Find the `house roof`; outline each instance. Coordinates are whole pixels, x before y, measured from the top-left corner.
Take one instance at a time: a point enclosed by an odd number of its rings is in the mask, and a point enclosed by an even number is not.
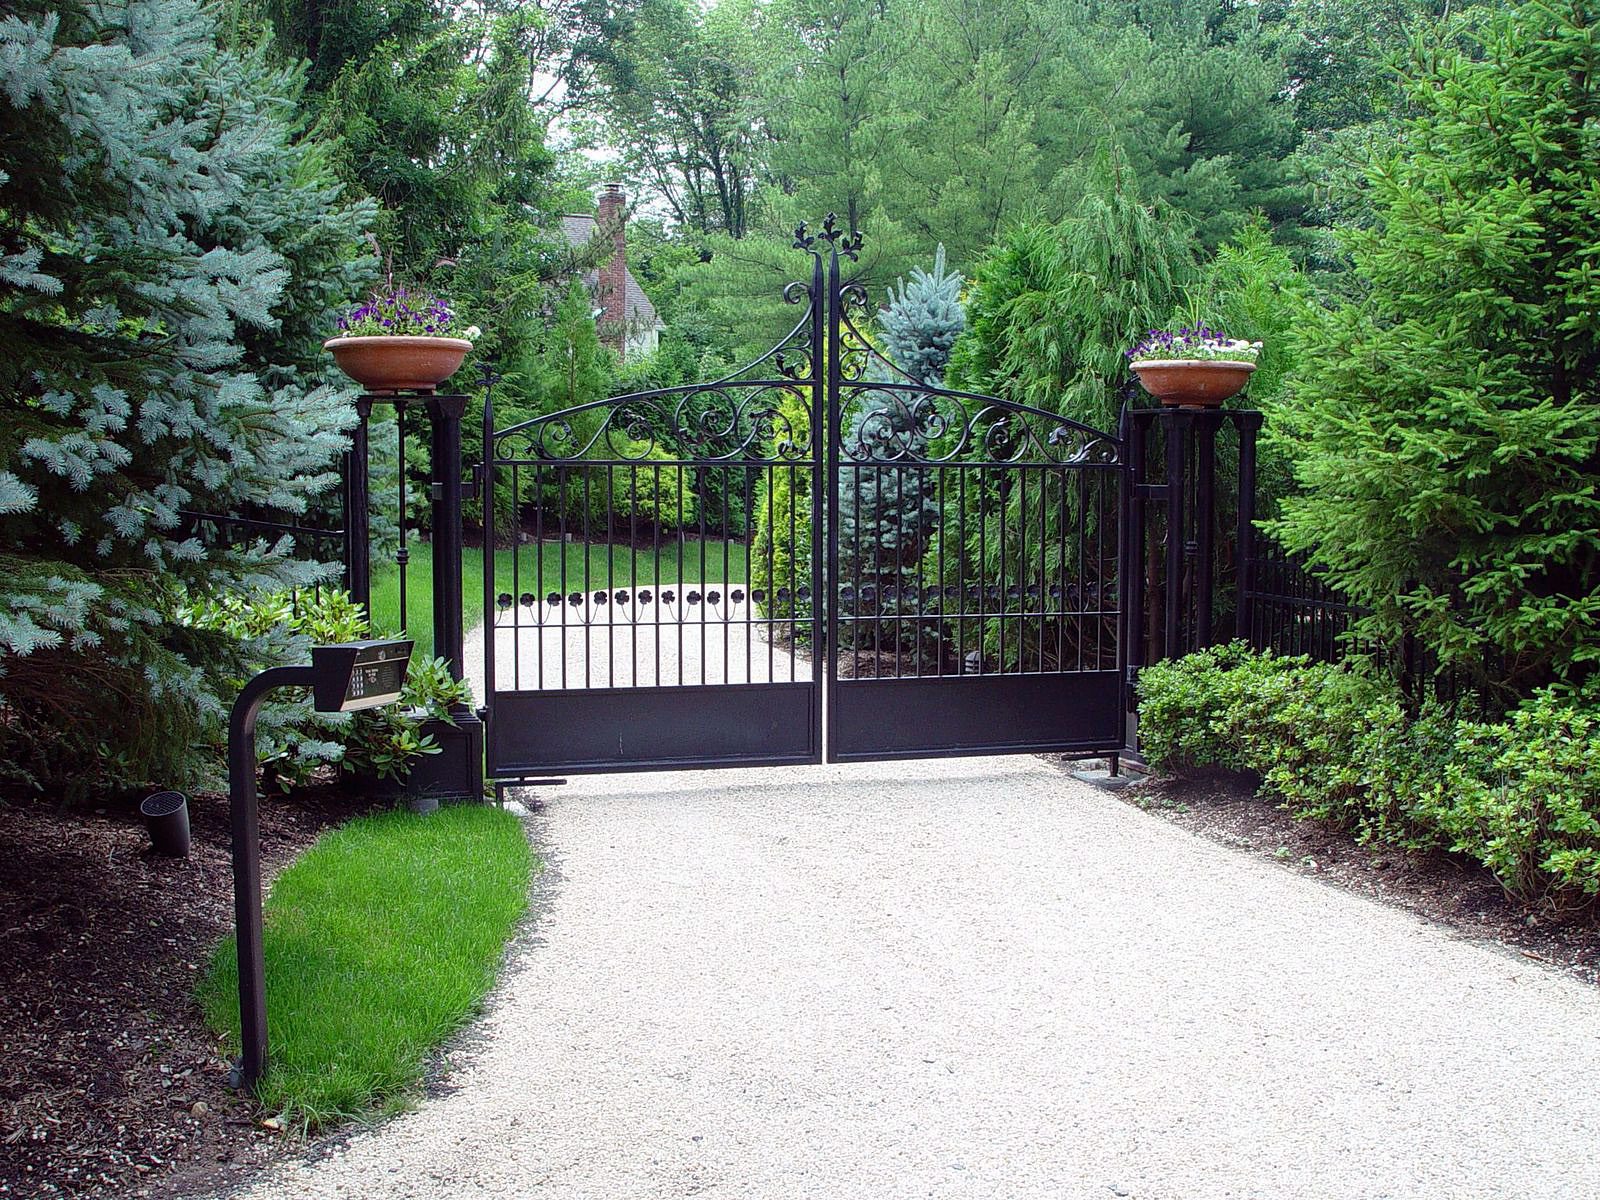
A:
[[[625,281],[624,286],[625,318],[629,329],[648,329],[661,327],[660,319],[652,303],[631,272],[624,266]],[[596,233],[597,217],[584,214],[564,214],[561,219],[563,231],[570,245],[577,248],[587,245]],[[597,273],[591,270],[584,273],[584,283],[592,289],[597,281]]]

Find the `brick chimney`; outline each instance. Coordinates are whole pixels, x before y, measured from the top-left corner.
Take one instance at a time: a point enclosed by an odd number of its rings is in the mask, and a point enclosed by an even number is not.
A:
[[[625,197],[620,183],[605,183],[599,196],[597,226],[601,236],[611,236],[613,247],[612,257],[597,267],[597,302],[603,309],[599,322],[601,339],[622,353],[625,349],[627,331],[626,292],[626,250]]]

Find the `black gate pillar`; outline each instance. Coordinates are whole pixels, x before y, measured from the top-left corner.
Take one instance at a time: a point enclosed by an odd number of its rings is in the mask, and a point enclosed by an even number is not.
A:
[[[1239,451],[1237,525],[1235,554],[1236,574],[1236,604],[1235,637],[1254,643],[1255,534],[1257,465],[1257,437],[1263,422],[1263,413],[1256,411],[1242,411],[1232,414],[1239,431]]]
[[[1156,407],[1126,409],[1122,420],[1129,465],[1123,504],[1125,535],[1122,566],[1127,594],[1123,627],[1128,710],[1135,709],[1138,673],[1146,664],[1176,658],[1231,636],[1228,621],[1215,613],[1217,569],[1231,554],[1235,567],[1233,636],[1249,637],[1253,616],[1256,441],[1263,419],[1261,412],[1243,409]],[[1218,520],[1218,431],[1230,420],[1239,432],[1237,518],[1231,545]],[[1137,744],[1135,722],[1128,743]]]
[[[425,409],[431,425],[430,466],[431,486],[434,654],[446,660],[453,679],[464,678],[463,523],[462,421],[469,399],[463,395],[434,395],[426,398]],[[449,799],[482,799],[484,791],[482,722],[469,704],[452,705],[451,716],[455,727],[430,730],[443,747],[437,772],[428,772],[444,781],[436,795]],[[485,571],[493,571],[493,548],[485,546]]]
[[[426,398],[426,410],[431,426],[431,484],[434,654],[447,660],[452,676],[459,681],[464,675],[464,621],[462,587],[462,514],[461,425],[468,399],[462,395],[437,395]]]
[[[373,398],[363,395],[355,403],[359,421],[351,434],[350,447],[345,456],[343,508],[344,512],[344,542],[345,586],[352,600],[370,615],[370,559],[369,422]]]

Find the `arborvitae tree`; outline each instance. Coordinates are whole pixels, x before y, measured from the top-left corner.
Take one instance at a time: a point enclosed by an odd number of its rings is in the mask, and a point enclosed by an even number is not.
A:
[[[371,276],[359,242],[372,210],[344,204],[315,150],[294,140],[298,71],[271,67],[260,51],[219,52],[211,10],[191,0],[145,0],[89,6],[22,2],[0,24],[0,328],[7,349],[0,374],[0,772],[46,789],[194,782],[223,711],[237,647],[183,625],[176,613],[185,599],[307,582],[315,569],[289,557],[287,544],[207,551],[186,524],[185,510],[225,513],[256,504],[298,513],[336,479],[332,469],[352,414],[345,392],[314,385],[323,362],[316,338],[332,327],[335,307],[361,291]]]
[[[938,524],[937,483],[932,473],[915,467],[928,447],[928,431],[922,427],[925,411],[918,393],[887,389],[846,393],[849,428],[841,432],[845,446],[840,492],[839,542],[842,578],[854,582],[893,578],[914,567]],[[962,276],[946,269],[943,247],[938,248],[932,270],[914,269],[909,283],[899,280],[878,320],[889,359],[913,381],[938,388],[952,348],[966,325],[960,298]],[[907,467],[861,467],[854,465],[864,459],[905,459]],[[869,376],[883,382],[901,382],[881,368]]]
[[[1150,329],[1162,325],[1196,276],[1196,244],[1187,220],[1163,201],[1146,202],[1119,152],[1103,154],[1094,187],[1075,213],[1054,226],[1024,225],[1012,229],[977,270],[968,300],[969,328],[954,350],[948,375],[957,387],[1032,405],[1107,430],[1114,425],[1129,378],[1126,353]]]
[[[1391,641],[1412,629],[1447,662],[1482,673],[1490,685],[1519,691],[1551,680],[1587,677],[1600,657],[1600,420],[1600,152],[1600,5],[1591,0],[1531,3],[1485,21],[1475,54],[1416,43],[1405,82],[1414,115],[1402,125],[1403,153],[1376,159],[1369,174],[1381,224],[1349,235],[1351,250],[1370,294],[1313,320],[1304,338],[1304,366],[1292,383],[1294,399],[1272,423],[1304,494],[1286,500],[1277,532],[1357,603],[1374,609],[1358,632]]]

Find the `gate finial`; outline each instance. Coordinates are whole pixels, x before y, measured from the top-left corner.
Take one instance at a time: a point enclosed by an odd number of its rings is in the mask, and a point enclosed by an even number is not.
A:
[[[810,233],[808,224],[802,220],[796,228],[793,243],[794,248],[819,255],[816,243],[820,241],[826,242],[842,257],[857,260],[864,238],[859,231],[847,232],[838,226],[836,213],[829,212],[825,215],[821,230],[815,234]]]

